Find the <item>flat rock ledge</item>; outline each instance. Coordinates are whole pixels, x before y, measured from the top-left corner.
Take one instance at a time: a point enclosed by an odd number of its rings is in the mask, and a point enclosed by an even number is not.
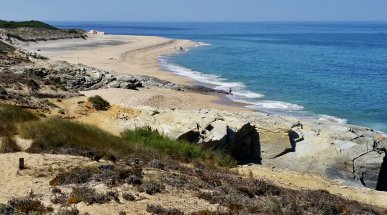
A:
[[[137,107],[131,107],[139,114],[135,117],[131,118],[122,113],[117,116],[122,127],[126,129],[131,129],[147,127],[171,138],[184,140],[202,147],[231,154],[241,164],[255,163],[276,168],[283,168],[298,171],[305,171],[317,173],[335,179],[344,181],[351,185],[368,187],[374,189],[378,186],[379,189],[385,189],[387,180],[385,172],[381,171],[382,165],[387,166],[384,162],[387,141],[383,135],[371,129],[352,125],[309,119],[300,119],[292,117],[275,115],[257,112],[233,112],[201,109],[197,110],[159,109],[148,107]]]

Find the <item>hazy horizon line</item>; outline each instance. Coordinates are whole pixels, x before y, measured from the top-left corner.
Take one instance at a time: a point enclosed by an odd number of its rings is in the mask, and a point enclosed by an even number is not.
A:
[[[107,23],[111,22],[120,23],[276,23],[297,22],[387,22],[387,18],[386,20],[262,20],[250,21],[246,20],[226,21],[225,20],[221,21],[196,21],[192,20],[182,21],[166,21],[168,20],[160,21],[161,20],[153,21],[144,21],[134,20],[130,21],[114,20],[50,20],[28,19],[14,19],[16,20],[2,19],[0,17],[0,20],[9,21],[32,21],[53,22],[103,22]]]

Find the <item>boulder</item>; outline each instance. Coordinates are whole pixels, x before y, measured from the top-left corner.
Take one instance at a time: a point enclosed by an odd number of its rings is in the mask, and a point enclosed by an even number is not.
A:
[[[126,89],[136,89],[136,85],[135,87],[132,83],[126,82],[122,82],[119,84],[119,88]]]
[[[188,141],[192,144],[199,144],[202,148],[224,153],[229,154],[237,160],[239,164],[243,164],[252,163],[261,164],[261,154],[259,136],[258,132],[255,126],[248,123],[244,125],[238,129],[234,131],[227,125],[225,121],[217,120],[207,125],[203,130],[199,131],[198,129],[190,130],[186,132],[179,136],[178,140],[184,140]]]
[[[213,148],[214,150],[214,146],[222,144],[226,141],[227,141],[228,129],[226,122],[219,120],[212,122],[204,128],[201,132],[203,138],[201,141],[203,148]]]
[[[289,141],[289,130],[287,129],[276,130],[272,129],[259,129],[261,148],[261,155],[263,159],[272,159],[286,150],[286,149],[291,148],[291,145]]]
[[[109,87],[112,88],[120,88],[120,82],[116,81],[114,81],[110,83]]]
[[[259,134],[256,128],[249,123],[242,126],[238,131],[234,133],[229,130],[228,134],[228,140],[231,142],[223,146],[225,151],[230,154],[237,160],[239,164],[243,164],[252,163],[261,164],[261,147]]]
[[[366,187],[374,189],[377,187],[379,173],[381,172],[381,165],[383,162],[383,158],[385,157],[384,153],[383,153],[376,151],[372,151],[370,152],[365,154],[353,160],[353,167],[354,179],[356,180],[360,180],[361,183]],[[387,178],[384,178],[383,181],[387,179]]]

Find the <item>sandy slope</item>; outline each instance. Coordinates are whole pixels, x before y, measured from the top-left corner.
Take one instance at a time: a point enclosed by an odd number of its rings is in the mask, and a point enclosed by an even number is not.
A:
[[[0,203],[6,203],[10,198],[26,196],[27,193],[32,190],[36,193],[50,193],[50,189],[49,182],[61,168],[66,169],[81,165],[90,163],[90,159],[65,155],[37,154],[32,154],[22,152],[18,153],[0,154],[0,170],[1,174],[0,187]],[[25,160],[26,169],[21,171],[18,168],[18,162],[19,158],[24,158]],[[47,198],[45,203],[48,203]]]
[[[243,166],[238,168],[239,173],[259,179],[264,179],[281,186],[292,189],[302,189],[321,190],[325,190],[333,194],[341,196],[350,200],[355,200],[364,203],[385,208],[387,208],[387,192],[379,192],[371,189],[365,188],[361,188],[351,187],[345,186],[339,182],[335,181],[319,175],[303,172],[297,172],[288,170],[280,169],[275,169],[257,165],[253,165],[251,166]]]
[[[95,165],[97,164],[86,158],[66,155],[36,154],[32,154],[22,152],[18,153],[0,154],[0,170],[1,174],[0,187],[0,203],[7,203],[9,199],[26,196],[32,191],[46,206],[59,207],[53,204],[49,201],[54,198],[49,181],[54,178],[58,172],[80,166]],[[117,214],[121,211],[125,211],[128,214],[150,214],[146,212],[147,204],[160,204],[166,207],[177,208],[187,212],[193,212],[208,209],[216,210],[216,206],[196,197],[196,193],[189,191],[183,191],[175,190],[167,186],[167,190],[161,194],[154,195],[152,196],[144,193],[140,193],[138,199],[143,199],[132,202],[128,202],[120,198],[121,203],[112,202],[107,204],[99,204],[87,205],[81,202],[75,206],[82,212],[87,212],[90,214]],[[136,189],[129,185],[123,185],[114,189],[121,191],[136,193]],[[100,183],[95,183],[90,186],[104,192],[111,189]],[[18,160],[22,156],[25,160],[27,169],[23,170],[18,170]],[[152,177],[159,174],[158,170],[149,170],[144,172],[146,177]],[[71,192],[72,185],[68,185],[59,187],[64,191]]]

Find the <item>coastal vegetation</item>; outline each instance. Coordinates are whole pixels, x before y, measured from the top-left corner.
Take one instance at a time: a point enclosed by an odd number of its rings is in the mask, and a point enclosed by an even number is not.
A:
[[[7,153],[20,151],[20,147],[16,143],[15,138],[14,140],[14,135],[18,133],[18,126],[23,122],[39,119],[36,115],[30,112],[14,106],[2,104],[0,104],[0,153]]]
[[[76,186],[70,194],[60,193],[51,201],[55,204],[71,205],[81,202],[88,204],[101,204],[112,201],[118,202],[123,201],[132,202],[140,199],[138,197],[126,192],[117,191],[117,187],[127,184],[133,188],[133,192],[145,193],[151,195],[164,194],[172,190],[183,190],[187,192],[194,192],[198,198],[220,206],[218,211],[199,211],[190,214],[237,214],[242,212],[248,214],[285,214],[289,215],[308,214],[382,214],[386,212],[380,209],[374,208],[333,195],[326,191],[294,190],[274,185],[269,182],[241,176],[234,172],[213,166],[193,163],[191,167],[172,160],[164,159],[147,162],[142,157],[125,161],[127,162],[112,164],[101,164],[83,167],[79,167],[60,173],[49,183],[53,186],[58,186],[71,184]],[[147,212],[158,214],[168,214],[173,211],[179,214],[186,214],[179,209],[162,207],[162,205],[148,205]],[[98,192],[94,189],[85,187],[93,181],[101,182],[110,187],[111,191],[103,192]],[[155,163],[161,164],[156,167]]]
[[[0,104],[0,136],[2,136],[13,135],[17,133],[17,126],[19,123],[38,119],[38,117],[34,114],[28,111],[22,109],[18,107],[4,104]]]
[[[93,106],[96,110],[105,110],[109,109],[110,105],[109,102],[108,102],[100,96],[98,95],[94,96],[92,96],[88,98],[88,100]]]
[[[156,131],[153,131],[148,128],[141,128],[133,130],[129,130],[123,133],[122,136],[127,141],[134,143],[135,147],[154,151],[161,155],[167,156],[173,159],[182,161],[187,162],[193,161],[214,162],[218,165],[228,167],[232,167],[236,165],[236,161],[229,155],[218,153],[211,151],[207,150],[203,150],[198,146],[189,144],[188,142],[176,140],[166,137],[160,134]]]
[[[0,20],[0,34],[5,41],[12,43],[16,41],[31,42],[41,41],[54,40],[76,38],[81,38],[85,39],[88,35],[85,35],[85,31],[78,29],[60,29],[46,23],[38,21],[30,20],[32,21],[12,21]]]
[[[120,151],[124,152],[129,149],[129,145],[124,143],[119,137],[110,134],[100,129],[95,126],[74,122],[56,117],[49,118],[22,124],[20,133],[21,137],[34,140],[28,151],[32,153],[48,152],[53,151],[60,153],[80,155],[89,156],[97,160],[103,157],[108,157],[115,160],[114,156],[118,156],[119,152]]]
[[[57,30],[59,29],[55,27],[46,23],[39,21],[32,20],[30,21],[18,21],[20,22],[14,21],[10,21],[0,20],[0,28],[17,28],[24,27],[37,28],[41,28],[53,30]]]
[[[95,126],[72,121],[55,117],[20,124],[20,137],[33,140],[32,146],[27,151],[32,153],[51,152],[88,156],[96,160],[103,158],[114,161],[121,159],[130,154],[140,156],[141,154],[148,157],[164,157],[177,160],[184,162],[190,162],[194,161],[201,162],[214,162],[219,165],[229,167],[233,166],[237,163],[228,155],[203,150],[199,147],[182,141],[174,140],[159,134],[158,132],[143,128],[124,132],[121,137],[113,135]]]
[[[21,151],[20,147],[17,144],[13,136],[7,135],[1,139],[0,146],[0,153],[10,153],[17,152]]]

